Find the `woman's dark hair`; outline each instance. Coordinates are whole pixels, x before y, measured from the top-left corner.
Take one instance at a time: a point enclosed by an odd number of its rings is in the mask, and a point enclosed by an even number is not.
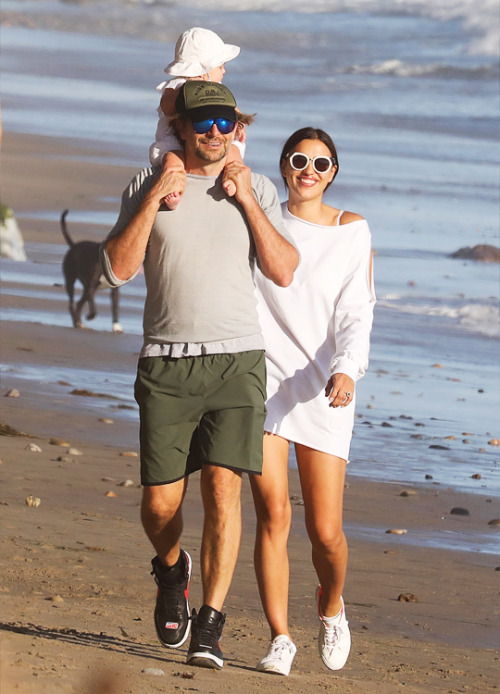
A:
[[[280,172],[282,173],[282,167],[288,156],[299,143],[304,140],[319,140],[325,144],[330,151],[331,155],[335,160],[337,168],[331,182],[326,186],[325,190],[330,186],[338,173],[339,169],[339,165],[337,153],[333,140],[325,131],[308,126],[300,129],[294,132],[288,139],[284,145],[282,151],[280,158]],[[288,188],[286,180],[282,174],[285,188]]]

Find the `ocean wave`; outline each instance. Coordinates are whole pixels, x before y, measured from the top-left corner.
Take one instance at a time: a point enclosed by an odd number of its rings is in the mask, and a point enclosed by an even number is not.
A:
[[[439,318],[448,318],[457,322],[465,330],[489,337],[500,338],[500,316],[498,306],[489,304],[477,303],[471,303],[459,306],[454,306],[443,304],[436,305],[397,303],[402,300],[396,295],[388,295],[385,300],[378,300],[378,308],[389,308],[396,311],[413,315],[424,315]]]
[[[355,65],[345,70],[346,74],[372,75],[393,76],[406,78],[411,77],[436,78],[461,79],[498,79],[499,73],[498,65],[489,65],[470,67],[459,67],[435,63],[423,64],[415,64],[409,63],[396,59],[392,59],[369,65]]]
[[[469,47],[469,52],[473,54],[498,55],[499,51],[498,34],[500,23],[498,8],[498,0],[310,0],[306,3],[301,0],[218,0],[218,10],[232,11],[318,13],[337,13],[341,12],[429,17],[441,21],[457,20],[463,23],[464,27],[475,35]],[[172,5],[181,4],[185,7],[191,7],[195,9],[206,10],[208,5],[207,0],[186,0],[176,3],[171,0],[134,0],[138,2],[148,4],[167,4]]]
[[[430,18],[443,22],[458,21],[471,36],[468,48],[469,54],[495,56],[499,54],[498,34],[500,25],[497,0],[310,0],[306,3],[301,0],[219,0],[217,7],[218,18],[225,12],[237,13],[244,12],[258,13],[335,14],[340,13],[391,16],[404,16]],[[99,23],[106,22],[108,18],[113,18],[115,32],[117,23],[126,22],[126,9],[145,7],[166,7],[175,17],[170,16],[170,20],[174,19],[174,24],[185,22],[187,17],[211,11],[213,5],[205,0],[18,0],[4,0],[2,4],[2,14],[10,24],[14,15],[29,12],[29,26],[36,26],[40,18],[37,9],[45,18],[51,14],[64,25],[61,17],[57,18],[62,4],[75,13],[76,8],[85,8],[99,6]],[[72,30],[87,31],[85,27],[76,22]]]

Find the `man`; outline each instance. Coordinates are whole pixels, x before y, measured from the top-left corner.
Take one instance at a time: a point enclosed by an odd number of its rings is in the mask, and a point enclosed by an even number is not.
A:
[[[151,170],[140,171],[123,195],[119,219],[101,249],[102,270],[111,286],[119,286],[134,277],[143,262],[147,289],[144,313],[144,344],[139,361],[135,392],[140,411],[141,479],[144,488],[141,509],[142,524],[158,555],[151,561],[158,590],[154,620],[159,639],[166,647],[179,648],[186,640],[193,623],[187,663],[221,669],[224,660],[219,643],[225,619],[222,610],[237,558],[241,533],[241,472],[260,473],[262,465],[262,438],[265,413],[265,371],[262,339],[257,319],[252,276],[254,259],[264,274],[282,287],[289,285],[298,262],[297,250],[284,236],[276,189],[266,177],[252,173],[242,162],[225,163],[238,117],[234,96],[224,85],[203,81],[188,81],[181,89],[176,101],[178,135],[185,143],[185,171]],[[188,601],[192,558],[181,548],[182,506],[189,473],[201,469],[201,494],[205,513],[201,550],[203,605],[190,619]],[[185,188],[179,207],[173,212],[162,203],[170,192]],[[222,190],[222,179],[234,181],[237,193],[230,199]]]

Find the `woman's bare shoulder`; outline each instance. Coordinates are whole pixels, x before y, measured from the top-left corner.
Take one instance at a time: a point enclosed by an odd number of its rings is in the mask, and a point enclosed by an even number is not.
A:
[[[344,211],[342,214],[340,221],[340,225],[348,224],[353,222],[360,221],[364,220],[364,217],[356,213],[355,213],[348,211]]]

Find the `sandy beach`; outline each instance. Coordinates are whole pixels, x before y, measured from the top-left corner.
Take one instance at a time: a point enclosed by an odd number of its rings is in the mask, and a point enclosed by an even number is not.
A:
[[[243,504],[244,530],[239,562],[225,608],[227,619],[222,646],[227,661],[221,673],[185,666],[185,650],[167,651],[157,641],[152,620],[155,588],[149,569],[152,553],[139,521],[140,492],[135,425],[115,415],[120,403],[107,396],[104,382],[98,398],[71,393],[86,388],[85,382],[39,381],[16,377],[15,365],[21,362],[56,372],[60,366],[77,361],[82,368],[104,370],[112,364],[133,373],[140,344],[139,337],[30,323],[4,321],[0,338],[2,363],[10,366],[3,376],[1,422],[7,426],[1,439],[1,565],[0,596],[2,604],[0,690],[4,693],[142,694],[146,692],[271,692],[370,694],[497,691],[499,687],[498,625],[499,559],[492,554],[425,547],[414,540],[438,528],[471,536],[488,532],[498,537],[498,527],[488,523],[500,516],[498,499],[458,492],[439,485],[405,487],[348,476],[344,511],[351,556],[344,598],[353,641],[350,659],[342,672],[333,673],[323,668],[316,649],[315,583],[296,472],[290,473],[294,520],[290,539],[291,575],[290,620],[298,652],[290,678],[271,677],[254,671],[266,648],[269,634],[261,610],[252,564],[254,517],[248,480],[244,483]],[[62,243],[58,223],[28,219],[31,210],[117,210],[117,200],[135,170],[92,160],[92,150],[60,141],[6,133],[2,142],[2,200],[15,208],[26,242]],[[202,513],[197,476],[193,476],[185,505],[184,545],[195,559],[190,603],[197,608],[200,601],[199,553]],[[97,239],[105,235],[105,228],[75,223],[75,237]],[[23,299],[4,293],[2,307],[21,307]],[[388,534],[387,529],[406,529],[406,535]],[[30,495],[41,500],[38,506],[27,506]],[[468,510],[466,516],[449,512],[456,507]],[[416,601],[398,599],[410,593]],[[5,397],[14,388],[20,396]]]

